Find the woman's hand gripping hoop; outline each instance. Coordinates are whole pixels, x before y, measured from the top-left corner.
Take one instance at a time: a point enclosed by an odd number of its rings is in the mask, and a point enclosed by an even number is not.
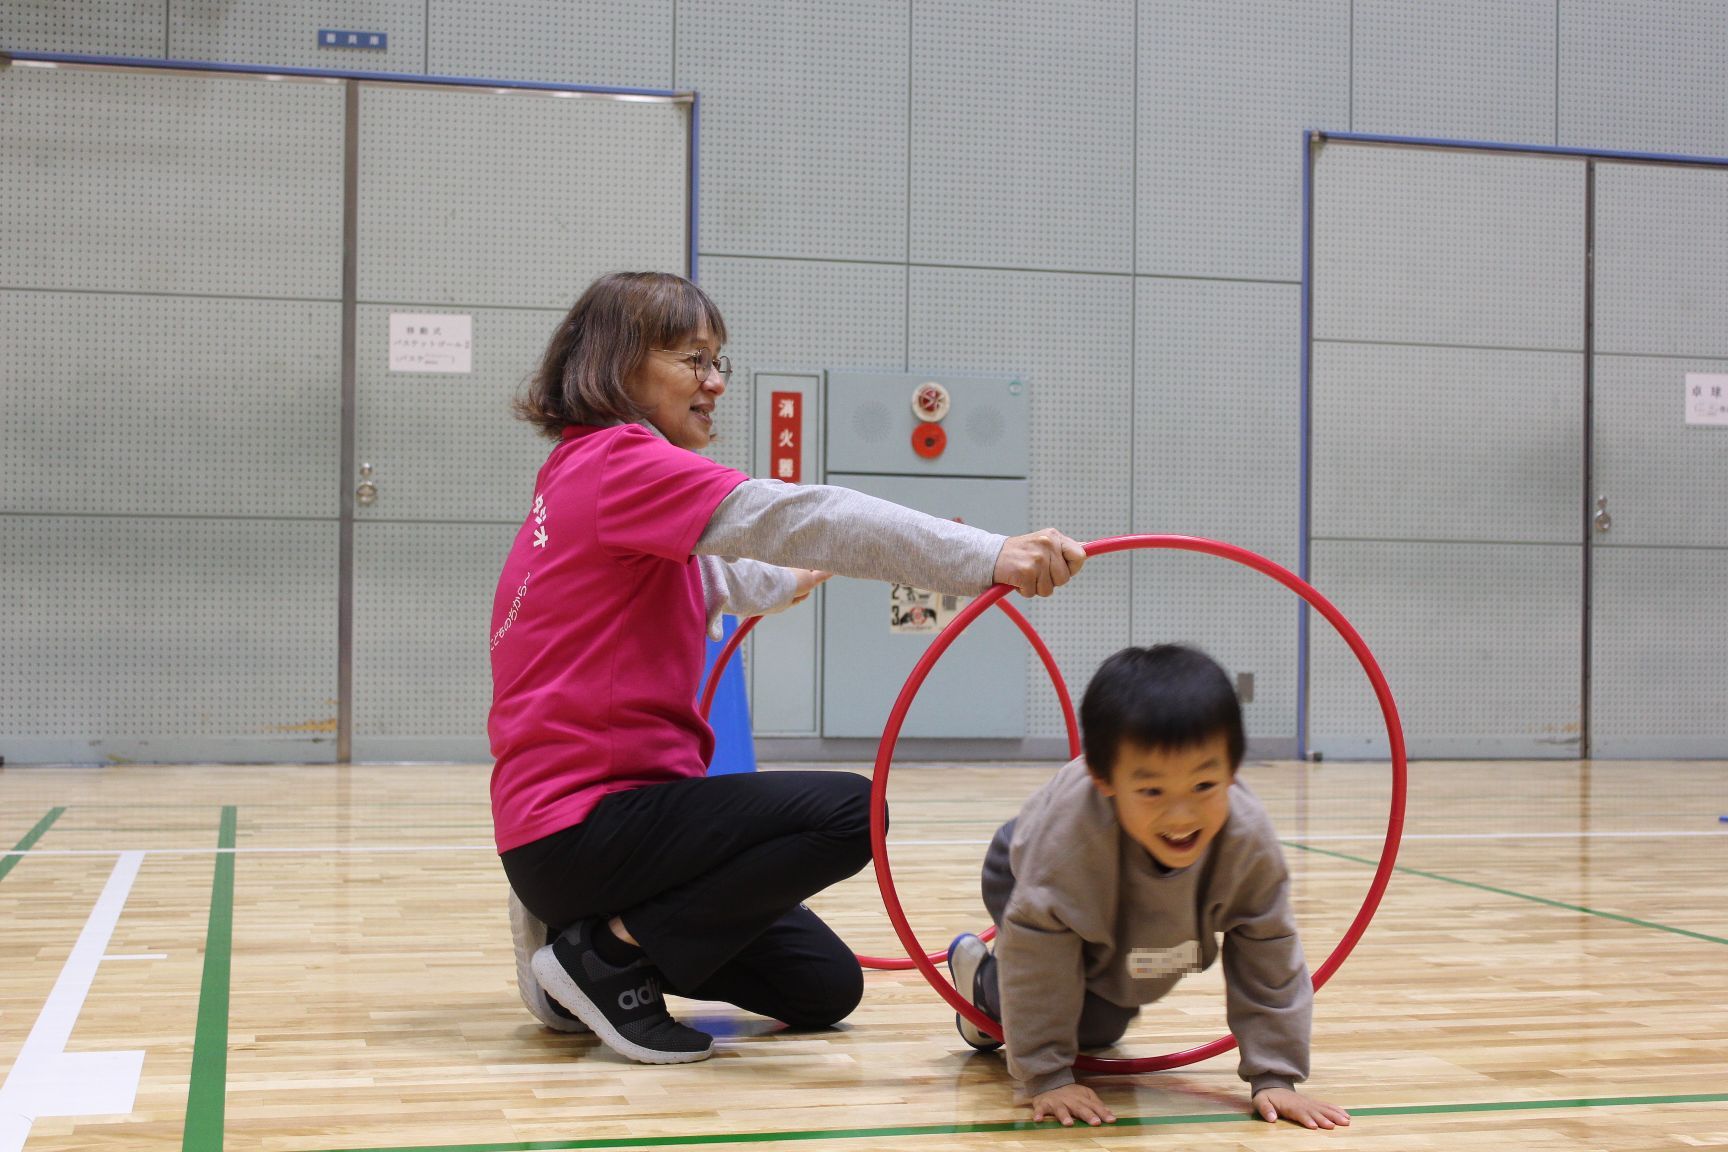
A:
[[[1000,598],[1000,594],[1013,590],[1007,585],[997,585],[991,592],[999,592],[996,598],[997,605],[1024,634],[1040,658],[1050,677],[1062,710],[1068,738],[1070,759],[1081,755],[1081,742],[1076,713],[1067,687],[1053,656],[1027,618],[1009,602]],[[762,617],[756,616],[745,620],[734,632],[716,658],[700,696],[699,707],[703,718],[708,717],[719,684],[720,676],[748,633],[755,627]],[[861,967],[879,970],[908,970],[918,966],[908,957],[889,958],[856,954]],[[947,951],[925,953],[925,958],[932,965],[947,960]],[[995,926],[991,925],[980,931],[979,938],[987,941],[995,938]],[[876,818],[873,799],[873,836]],[[899,723],[896,719],[895,732],[897,736]]]
[[[1132,535],[1098,540],[1084,545],[1088,558],[1131,549],[1171,549],[1205,553],[1253,568],[1289,588],[1325,617],[1353,651],[1372,684],[1387,726],[1393,777],[1387,830],[1379,864],[1362,906],[1332,953],[1312,977],[1315,989],[1324,985],[1360,940],[1378,906],[1393,870],[1404,821],[1407,775],[1405,746],[1395,702],[1378,663],[1358,633],[1339,611],[1314,588],[1283,567],[1252,552],[1217,541],[1174,535]],[[945,650],[976,618],[1013,589],[997,584],[964,608],[937,637],[910,674],[892,710],[878,750],[873,779],[871,821],[873,859],[884,903],[900,940],[927,981],[957,1012],[994,1037],[1001,1038],[1000,1025],[961,997],[935,966],[936,956],[925,952],[908,922],[895,891],[886,845],[887,780],[899,731],[917,692]],[[1235,1038],[1227,1036],[1198,1047],[1161,1056],[1135,1059],[1109,1059],[1080,1056],[1074,1066],[1086,1072],[1140,1073],[1181,1067],[1226,1052],[1235,1046]],[[1068,713],[1071,748],[1080,755],[1072,713]],[[1027,623],[1021,626],[1042,654],[1046,651]],[[1055,681],[1062,684],[1053,664],[1045,659]]]

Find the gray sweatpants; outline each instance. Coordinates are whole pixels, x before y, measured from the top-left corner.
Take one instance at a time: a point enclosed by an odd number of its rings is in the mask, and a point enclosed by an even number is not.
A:
[[[1121,1006],[1088,990],[1085,996],[1077,1032],[1078,1047],[1083,1050],[1107,1047],[1119,1040],[1139,1012],[1139,1008]],[[1011,819],[997,831],[986,853],[981,880],[982,897],[993,921],[999,929],[1015,883],[1010,864],[1010,850],[1015,821]],[[998,990],[997,961],[993,952],[979,968],[976,1005],[998,1020],[1002,1017]]]

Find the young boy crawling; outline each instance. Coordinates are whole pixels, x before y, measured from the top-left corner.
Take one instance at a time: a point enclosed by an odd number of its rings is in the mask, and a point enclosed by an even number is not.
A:
[[[1236,777],[1245,743],[1239,702],[1224,670],[1202,653],[1172,644],[1119,651],[1102,665],[1084,693],[1081,712],[1084,757],[1065,765],[992,839],[982,872],[983,899],[998,929],[995,953],[970,933],[955,939],[948,962],[957,988],[1003,1027],[1016,1102],[1031,1104],[1034,1121],[1109,1123],[1116,1119],[1093,1090],[1076,1082],[1071,1067],[1078,1051],[1108,1046],[1121,1037],[1141,1006],[1160,999],[1186,974],[1210,967],[1222,947],[1229,1027],[1240,1047],[1239,1075],[1250,1083],[1254,1110],[1268,1122],[1283,1117],[1315,1129],[1349,1124],[1347,1112],[1294,1091],[1308,1073],[1312,988],[1288,899],[1288,879],[1279,845],[1261,802]],[[960,1033],[975,1049],[992,1050],[999,1043],[961,1017]]]

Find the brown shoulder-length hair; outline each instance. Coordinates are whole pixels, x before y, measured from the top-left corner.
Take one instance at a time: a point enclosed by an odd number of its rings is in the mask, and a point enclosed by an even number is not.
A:
[[[607,425],[640,420],[644,413],[628,393],[628,385],[651,348],[668,348],[706,325],[718,343],[726,340],[725,324],[714,302],[694,283],[677,275],[655,272],[618,272],[600,277],[587,288],[557,328],[524,394],[513,402],[514,413],[556,440],[568,424]]]

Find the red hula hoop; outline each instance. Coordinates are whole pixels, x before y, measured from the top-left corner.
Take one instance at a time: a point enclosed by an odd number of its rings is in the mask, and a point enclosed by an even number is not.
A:
[[[1069,744],[1070,759],[1081,755],[1081,741],[1076,714],[1068,689],[1053,655],[1026,617],[1012,604],[998,598],[997,605],[1026,637],[1048,672],[1062,710]],[[700,694],[699,707],[702,718],[707,719],[720,681],[720,675],[741,645],[744,638],[763,617],[755,616],[747,619],[736,629],[716,658]],[[862,967],[878,970],[910,970],[917,966],[910,957],[882,957],[854,954]],[[926,953],[926,958],[932,965],[947,960],[947,950]],[[977,935],[987,941],[994,938],[997,929],[991,924]]]
[[[1131,535],[1097,540],[1083,545],[1089,558],[1132,549],[1174,549],[1208,554],[1255,569],[1288,588],[1322,614],[1352,649],[1373,687],[1387,727],[1392,766],[1393,784],[1385,840],[1378,866],[1362,905],[1337,946],[1312,977],[1316,991],[1325,984],[1354,948],[1370,923],[1392,875],[1403,827],[1407,784],[1407,764],[1403,734],[1394,698],[1379,665],[1355,628],[1319,591],[1278,564],[1245,549],[1217,541],[1177,535]],[[887,781],[899,732],[917,691],[945,650],[981,614],[1014,589],[999,583],[966,606],[942,631],[917,663],[897,698],[878,749],[871,797],[871,833],[873,860],[883,901],[899,938],[930,986],[961,1015],[994,1037],[1002,1038],[999,1024],[966,1001],[936,969],[933,957],[924,951],[906,917],[895,890],[886,845]],[[1084,1071],[1124,1074],[1167,1070],[1204,1060],[1235,1048],[1235,1038],[1226,1036],[1202,1046],[1161,1056],[1132,1059],[1107,1059],[1080,1055],[1073,1066]]]

